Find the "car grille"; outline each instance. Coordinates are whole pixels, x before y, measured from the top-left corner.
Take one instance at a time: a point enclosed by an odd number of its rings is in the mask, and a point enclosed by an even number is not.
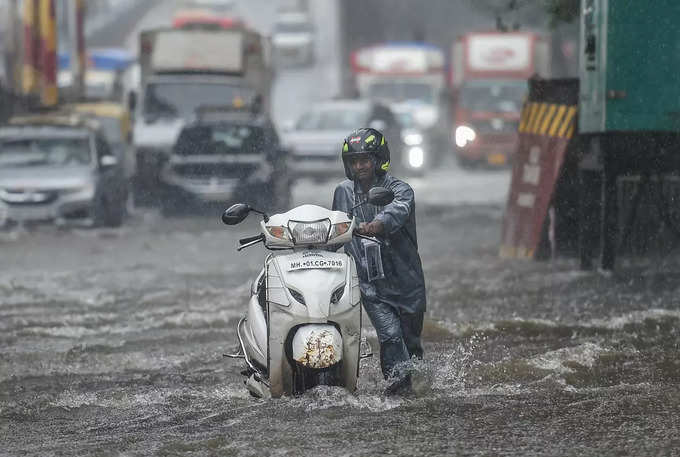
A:
[[[8,204],[15,205],[47,205],[52,203],[57,199],[59,195],[57,191],[33,191],[14,189],[5,189],[0,191],[0,200],[1,200]]]
[[[246,165],[242,164],[224,164],[220,163],[202,164],[179,164],[173,166],[173,171],[180,176],[189,179],[207,179],[211,178],[228,179],[244,179],[250,176],[257,168],[257,164],[250,164]]]

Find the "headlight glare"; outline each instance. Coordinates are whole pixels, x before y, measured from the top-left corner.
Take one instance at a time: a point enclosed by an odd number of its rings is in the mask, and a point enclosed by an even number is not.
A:
[[[409,146],[414,146],[419,145],[421,144],[423,140],[423,136],[421,134],[417,133],[409,133],[411,134],[406,134],[404,137],[404,143]]]
[[[455,135],[455,142],[458,147],[465,147],[469,143],[475,140],[476,136],[476,132],[470,127],[465,125],[461,125],[456,128]]]

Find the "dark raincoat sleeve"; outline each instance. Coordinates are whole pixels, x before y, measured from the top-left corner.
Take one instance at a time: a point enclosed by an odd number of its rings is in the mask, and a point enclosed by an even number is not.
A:
[[[332,211],[342,211],[346,212],[350,210],[349,204],[349,200],[346,189],[342,185],[338,185],[335,190],[332,205]]]
[[[411,187],[407,184],[401,181],[394,181],[390,187],[394,194],[394,198],[393,202],[385,206],[376,216],[374,220],[382,222],[385,233],[391,235],[399,231],[409,220],[414,207],[414,193]]]

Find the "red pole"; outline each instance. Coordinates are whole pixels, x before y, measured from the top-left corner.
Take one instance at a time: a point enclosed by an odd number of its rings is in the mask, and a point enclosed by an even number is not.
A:
[[[40,58],[42,66],[41,102],[43,106],[52,106],[56,105],[58,101],[57,78],[57,40],[56,19],[55,0],[40,0],[40,33],[41,53]]]
[[[22,94],[29,95],[36,93],[38,89],[39,61],[38,57],[39,53],[38,26],[38,0],[23,0],[23,57],[22,80]]]

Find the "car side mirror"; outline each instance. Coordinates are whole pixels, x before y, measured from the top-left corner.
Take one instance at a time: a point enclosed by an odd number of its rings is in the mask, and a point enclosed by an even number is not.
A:
[[[390,204],[394,199],[394,193],[392,190],[382,187],[374,187],[369,190],[367,199],[369,203],[378,206],[384,206]]]
[[[102,168],[109,168],[117,165],[118,164],[118,160],[116,156],[112,155],[105,155],[100,158],[100,164]]]
[[[241,203],[237,203],[228,208],[222,215],[222,222],[227,225],[236,225],[243,221],[247,217],[251,210],[251,207],[247,204]]]

